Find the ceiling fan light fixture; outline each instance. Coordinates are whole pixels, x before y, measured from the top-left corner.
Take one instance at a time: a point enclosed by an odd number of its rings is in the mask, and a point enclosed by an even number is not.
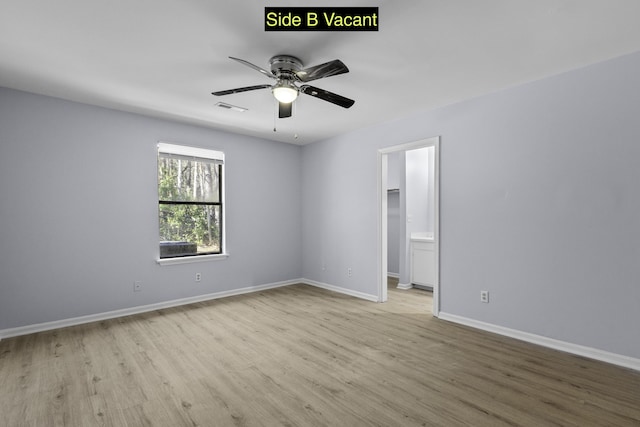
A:
[[[290,83],[286,82],[279,82],[273,87],[272,92],[274,96],[279,102],[287,104],[293,102],[297,98],[298,94],[298,88],[294,85]]]

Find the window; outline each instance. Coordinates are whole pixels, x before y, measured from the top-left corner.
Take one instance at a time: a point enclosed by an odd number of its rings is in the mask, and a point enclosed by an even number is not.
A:
[[[160,259],[222,254],[224,247],[223,217],[224,213],[223,181],[224,153],[212,150],[162,143],[158,143],[158,183],[160,247]]]

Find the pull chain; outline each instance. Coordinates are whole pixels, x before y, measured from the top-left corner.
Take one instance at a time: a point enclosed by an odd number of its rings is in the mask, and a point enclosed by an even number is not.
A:
[[[277,132],[276,127],[276,123],[277,119],[276,118],[276,114],[277,108],[275,108],[274,111],[274,123],[273,132]],[[276,106],[279,107],[279,104]],[[277,105],[277,100],[276,103]]]

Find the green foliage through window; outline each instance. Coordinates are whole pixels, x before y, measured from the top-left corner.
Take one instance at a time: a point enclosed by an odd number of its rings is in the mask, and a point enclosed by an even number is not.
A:
[[[221,186],[223,164],[213,159],[204,159],[164,153],[160,152],[158,159],[158,179],[160,242],[160,258],[221,253],[222,249],[222,196]]]

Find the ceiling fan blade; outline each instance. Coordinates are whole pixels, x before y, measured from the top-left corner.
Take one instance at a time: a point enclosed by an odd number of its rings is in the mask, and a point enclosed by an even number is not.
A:
[[[264,85],[258,85],[239,88],[221,91],[213,92],[211,93],[216,96],[220,96],[243,92],[261,89],[268,88],[272,87],[271,86],[266,84]]]
[[[261,73],[268,77],[274,79],[278,79],[270,72],[265,70],[260,67],[242,59],[237,58],[233,57],[229,57],[229,58],[260,72]]]
[[[292,116],[292,108],[293,102],[289,103],[285,103],[279,102],[279,118],[287,118]]]
[[[350,72],[346,65],[339,60],[334,60],[329,62],[298,71],[296,73],[301,82],[305,82]]]
[[[308,85],[304,85],[300,87],[300,91],[306,94],[340,106],[344,108],[350,108],[355,102],[355,101],[337,94],[315,87]]]

